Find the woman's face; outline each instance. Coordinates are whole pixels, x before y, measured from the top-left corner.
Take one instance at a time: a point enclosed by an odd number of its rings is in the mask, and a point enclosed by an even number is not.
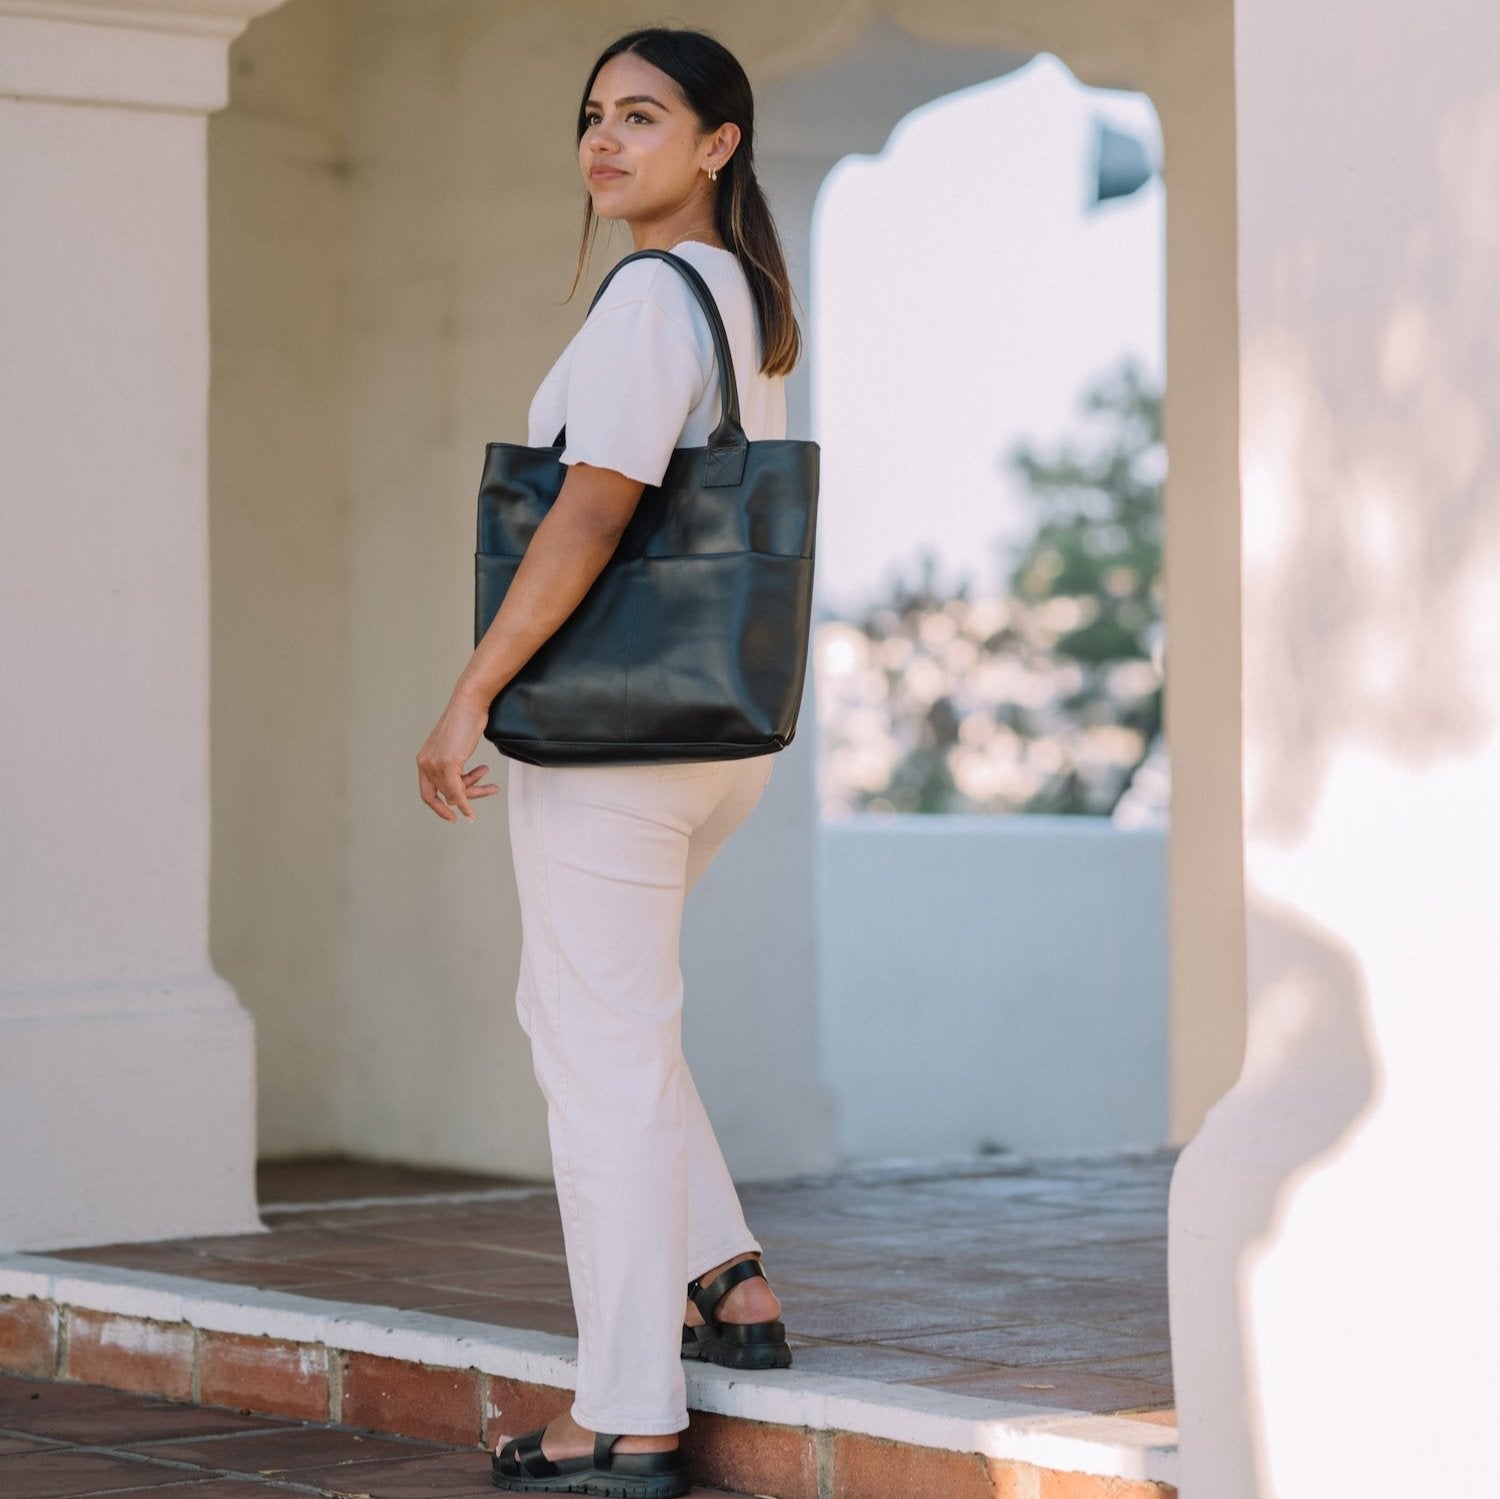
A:
[[[721,167],[738,141],[738,128],[729,123],[706,135],[672,78],[636,54],[626,52],[609,59],[598,71],[584,110],[586,128],[579,142],[579,163],[597,215],[606,219],[647,220],[670,216],[709,192],[708,166]]]

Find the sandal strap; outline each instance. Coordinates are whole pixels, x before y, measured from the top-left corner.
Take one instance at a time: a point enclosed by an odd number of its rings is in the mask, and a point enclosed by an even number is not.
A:
[[[610,1434],[599,1432],[594,1434],[593,1465],[598,1471],[609,1471],[611,1466],[611,1449],[614,1443],[619,1440],[619,1434]]]
[[[736,1262],[706,1285],[699,1280],[691,1281],[687,1294],[707,1323],[715,1320],[714,1313],[719,1303],[732,1287],[747,1279],[758,1277],[764,1279],[764,1273],[758,1257]]]
[[[542,1444],[545,1427],[515,1438],[509,1446],[511,1457],[526,1476],[538,1478],[550,1478],[558,1476],[558,1470],[555,1464],[544,1455]]]

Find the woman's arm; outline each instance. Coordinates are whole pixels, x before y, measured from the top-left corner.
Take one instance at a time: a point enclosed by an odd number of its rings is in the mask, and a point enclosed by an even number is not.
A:
[[[473,821],[469,799],[498,793],[498,785],[478,783],[489,767],[483,764],[467,772],[462,768],[481,738],[491,702],[578,606],[615,551],[646,486],[616,471],[583,463],[569,464],[558,498],[533,535],[502,604],[459,677],[444,712],[418,754],[420,798],[446,821],[457,821],[457,811]]]

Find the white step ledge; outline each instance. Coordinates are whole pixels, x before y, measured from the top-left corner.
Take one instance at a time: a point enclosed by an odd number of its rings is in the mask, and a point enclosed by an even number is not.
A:
[[[475,1323],[457,1318],[328,1300],[177,1276],[20,1253],[0,1254],[0,1297],[46,1299],[69,1307],[190,1325],[203,1330],[272,1338],[490,1374],[558,1388],[576,1387],[576,1340],[556,1335]],[[1101,1476],[1178,1484],[1177,1432],[1174,1427],[1120,1417],[969,1397],[915,1386],[789,1370],[746,1372],[690,1363],[685,1370],[690,1408],[748,1420],[839,1432]]]

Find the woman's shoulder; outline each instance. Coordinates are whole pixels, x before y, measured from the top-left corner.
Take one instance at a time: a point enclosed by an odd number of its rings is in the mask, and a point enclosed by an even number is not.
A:
[[[650,303],[694,334],[704,321],[695,295],[681,271],[654,255],[624,264],[612,277],[590,316],[641,303]],[[739,310],[736,305],[742,295],[748,302],[748,289],[741,266],[732,252],[690,239],[672,247],[670,252],[697,270],[709,287],[722,316],[727,318]]]

